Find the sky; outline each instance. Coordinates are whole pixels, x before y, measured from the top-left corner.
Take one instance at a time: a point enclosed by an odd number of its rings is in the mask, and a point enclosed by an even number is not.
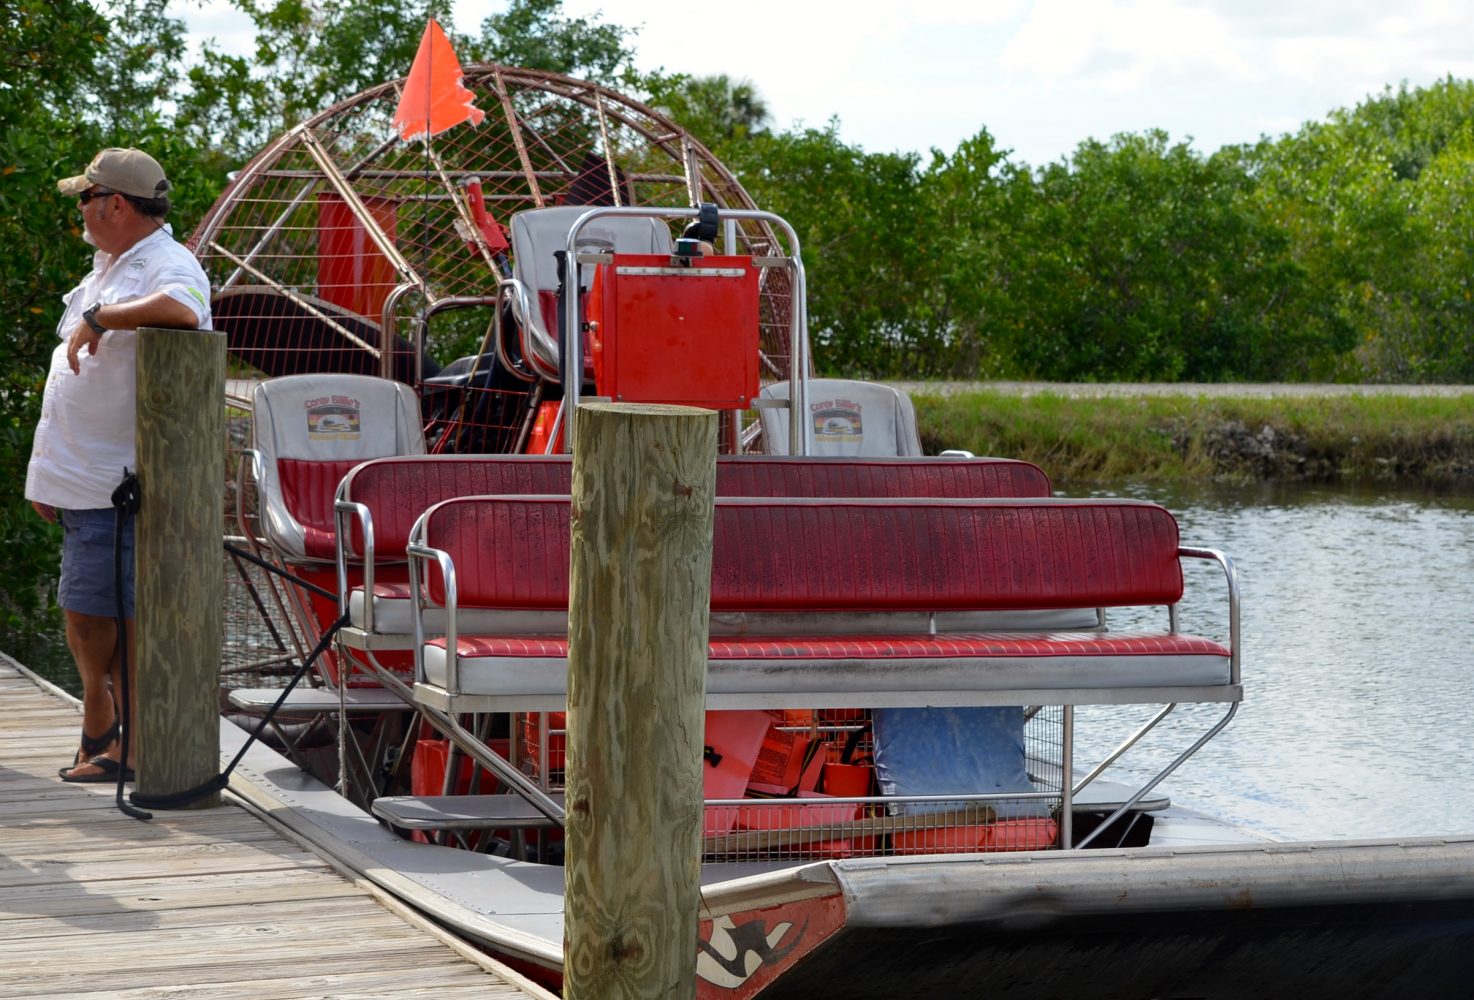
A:
[[[752,0],[723,4],[656,3],[651,0],[562,0],[567,16],[603,15],[605,22],[640,28],[634,40],[639,68],[748,79],[765,99],[776,127],[824,126],[837,115],[842,139],[872,152],[951,150],[985,127],[1013,161],[1041,165],[1069,156],[1082,140],[1156,128],[1204,153],[1286,132],[1396,85],[1425,86],[1445,77],[1474,78],[1474,4],[1464,0],[980,0],[844,0]],[[186,1],[173,5],[195,34],[215,34],[223,43],[249,23],[216,0],[202,12]],[[483,17],[505,7],[505,0],[456,0],[455,27],[476,34]]]

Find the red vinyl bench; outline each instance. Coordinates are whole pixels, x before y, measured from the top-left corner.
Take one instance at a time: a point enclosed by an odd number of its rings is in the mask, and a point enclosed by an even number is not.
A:
[[[568,494],[573,470],[570,456],[479,456],[421,455],[378,459],[356,466],[341,480],[335,504],[339,590],[350,622],[341,635],[350,648],[375,651],[412,649],[412,628],[407,578],[402,564],[412,525],[427,508],[443,500],[476,495]],[[768,456],[724,456],[717,461],[717,493],[728,496],[862,497],[1048,497],[1052,491],[1048,476],[1034,464],[1015,460],[983,458],[907,458],[871,459]],[[443,617],[433,613],[424,624],[430,634],[444,631]],[[479,631],[474,618],[463,631]],[[1061,623],[1039,619],[1042,625]]]
[[[1181,548],[1173,515],[1155,504],[1125,500],[1025,499],[717,499],[716,504],[707,703],[711,709],[1191,702],[1237,702],[1242,698],[1237,650],[1238,604],[1230,563],[1210,550]],[[424,515],[408,551],[428,564],[425,608],[446,611],[446,632],[418,648],[416,700],[447,712],[562,710],[566,692],[569,503],[566,497],[472,497],[438,503]],[[1174,630],[1128,632],[1082,629],[1026,632],[939,628],[935,616],[1147,606],[1175,607],[1183,593],[1182,557],[1216,558],[1228,573],[1227,643]],[[462,627],[464,614],[481,611],[478,632]]]
[[[1063,705],[1064,747],[1072,743],[1074,704],[1229,702],[1222,719],[1119,806],[1105,828],[1226,725],[1242,695],[1238,657],[1238,593],[1231,561],[1212,550],[1181,547],[1172,514],[1154,504],[1126,500],[718,498],[716,502],[707,687],[707,709]],[[418,647],[415,701],[439,713],[560,710],[566,702],[569,502],[566,497],[471,497],[436,504],[417,524],[409,551],[427,587],[415,614],[436,608],[446,615],[447,633]],[[1226,574],[1226,643],[1178,631],[1176,607],[1183,594],[1182,558],[1213,559]],[[1093,608],[1153,605],[1167,609],[1165,630],[1144,632],[1107,632]],[[1017,631],[1028,615],[1082,616],[1095,626]],[[1062,769],[1061,834],[1069,843],[1074,784],[1068,758]],[[478,616],[478,632],[463,629],[470,613]]]

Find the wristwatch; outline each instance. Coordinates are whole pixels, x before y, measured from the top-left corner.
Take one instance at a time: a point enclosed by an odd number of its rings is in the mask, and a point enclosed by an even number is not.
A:
[[[99,335],[105,334],[108,330],[97,320],[96,315],[102,307],[102,303],[99,301],[88,307],[82,314],[82,319],[93,331]]]

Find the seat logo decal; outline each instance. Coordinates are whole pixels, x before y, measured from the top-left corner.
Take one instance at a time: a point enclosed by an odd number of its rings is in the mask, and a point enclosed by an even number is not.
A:
[[[352,397],[336,395],[309,399],[305,404],[308,438],[314,440],[337,440],[358,438],[360,434],[361,412],[359,401]]]
[[[848,442],[858,442],[863,438],[862,409],[859,403],[844,399],[836,399],[814,403],[810,407],[813,430],[816,441],[833,443]]]

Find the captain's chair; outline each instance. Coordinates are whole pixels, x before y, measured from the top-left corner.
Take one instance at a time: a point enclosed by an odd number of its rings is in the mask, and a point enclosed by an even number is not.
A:
[[[807,381],[807,404],[809,412],[803,422],[808,455],[818,456],[910,457],[922,455],[913,404],[905,394],[888,386],[864,381],[820,378]],[[787,454],[789,450],[789,412],[786,408],[758,408],[767,454]],[[788,400],[789,382],[771,383],[761,389],[759,398]]]
[[[556,253],[567,249],[569,231],[578,218],[592,209],[587,205],[569,205],[522,211],[513,217],[511,231],[514,276],[504,284],[520,331],[520,354],[540,376],[555,381],[560,378],[557,321],[557,295],[559,280]],[[671,254],[672,243],[668,227],[658,219],[634,217],[608,217],[596,219],[579,232],[579,252],[611,252],[633,254]],[[581,267],[580,288],[586,288],[588,270]]]

